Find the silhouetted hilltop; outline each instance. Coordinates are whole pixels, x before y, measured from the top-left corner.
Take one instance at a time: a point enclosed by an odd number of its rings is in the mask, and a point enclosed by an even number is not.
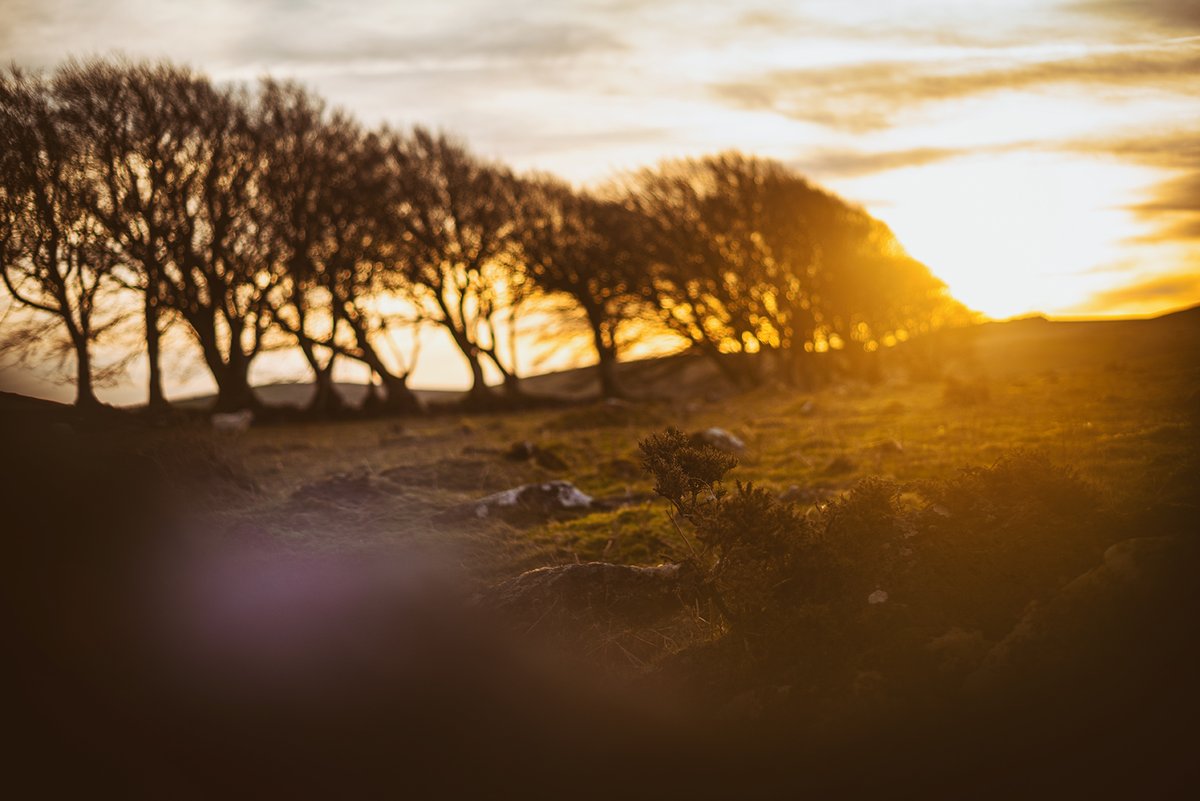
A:
[[[1039,316],[984,323],[964,329],[951,329],[907,342],[883,354],[887,364],[902,368],[910,352],[931,344],[947,346],[937,354],[952,369],[969,363],[972,369],[1000,379],[1026,373],[1105,365],[1117,370],[1148,360],[1174,359],[1187,352],[1200,364],[1200,306],[1145,319],[1089,320],[1052,320]],[[712,362],[694,354],[680,354],[623,362],[617,367],[620,379],[634,395],[668,398],[692,397],[706,394],[723,385]],[[529,394],[578,401],[595,395],[599,388],[595,367],[589,366],[523,377],[520,386]],[[282,382],[255,387],[258,397],[268,405],[303,407],[312,398],[313,384],[304,382]],[[458,391],[416,389],[416,395],[428,404],[452,403],[465,395]],[[359,405],[366,394],[366,385],[341,381],[335,385],[346,403]],[[215,400],[212,394],[175,401],[180,408],[205,408]]]

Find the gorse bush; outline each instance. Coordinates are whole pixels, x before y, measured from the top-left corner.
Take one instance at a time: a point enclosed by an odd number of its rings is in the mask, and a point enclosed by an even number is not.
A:
[[[643,467],[654,476],[656,493],[671,502],[673,520],[702,579],[703,593],[738,640],[759,642],[756,659],[778,664],[805,657],[784,641],[793,635],[813,638],[816,630],[836,631],[835,640],[821,646],[827,654],[851,648],[857,628],[870,625],[880,604],[921,631],[957,627],[995,637],[1011,629],[1029,603],[1044,598],[1093,565],[1116,534],[1093,489],[1070,470],[1055,465],[1041,453],[1014,452],[985,467],[970,467],[948,480],[907,484],[876,477],[862,480],[845,493],[806,512],[753,484],[725,480],[738,459],[670,428],[640,442]]]
[[[758,619],[795,601],[797,569],[817,546],[807,522],[795,506],[779,501],[775,495],[752,484],[737,482],[731,489],[723,484],[725,474],[737,465],[737,458],[707,444],[698,444],[674,427],[649,437],[639,444],[643,467],[655,477],[655,492],[669,501],[677,513],[680,534],[688,539],[688,549],[702,570],[710,598],[728,622],[749,633],[758,628]],[[689,539],[685,527],[693,532]]]

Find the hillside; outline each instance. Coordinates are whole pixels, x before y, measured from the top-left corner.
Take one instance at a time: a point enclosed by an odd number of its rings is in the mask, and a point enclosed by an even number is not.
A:
[[[930,337],[940,346],[939,358],[968,359],[959,366],[974,373],[1003,378],[1046,369],[1071,369],[1106,364],[1116,367],[1124,363],[1145,363],[1191,356],[1200,362],[1200,306],[1149,319],[1094,321],[1052,321],[1039,317],[987,323]],[[651,397],[684,397],[711,390],[721,382],[714,369],[700,356],[682,355],[623,362],[617,373],[631,392]],[[522,377],[522,386],[529,394],[578,401],[595,395],[599,389],[593,368],[586,367]],[[312,396],[313,385],[301,381],[257,386],[256,393],[266,405],[303,408]],[[903,372],[909,352],[924,347],[925,342],[903,344],[883,356],[885,365]],[[417,394],[426,404],[451,404],[463,394],[452,390],[415,389]],[[364,384],[338,382],[337,389],[347,403],[359,406],[367,393]],[[215,396],[201,395],[174,401],[180,408],[201,409],[211,405]]]
[[[21,571],[8,588],[28,616],[40,610],[87,646],[70,646],[71,664],[119,687],[153,718],[160,682],[206,721],[214,698],[268,722],[275,702],[307,711],[300,722],[202,740],[203,728],[153,739],[165,751],[255,754],[258,735],[324,748],[347,725],[384,748],[425,755],[441,727],[464,716],[510,768],[532,757],[527,781],[543,781],[547,763],[582,771],[602,764],[646,779],[654,797],[753,795],[729,767],[751,765],[763,782],[800,782],[808,789],[884,791],[899,774],[931,795],[1013,797],[1032,785],[1060,796],[1131,797],[1153,776],[1156,788],[1171,788],[1195,752],[1200,694],[1190,667],[1200,660],[1197,520],[1200,515],[1200,311],[1145,321],[996,323],[895,349],[880,383],[840,380],[812,393],[779,387],[739,393],[715,383],[704,361],[685,357],[624,365],[627,380],[657,399],[509,412],[261,426],[240,434],[216,434],[200,423],[165,429],[52,426],[44,405],[0,397],[10,454],[3,479]],[[713,505],[689,517],[656,494],[638,445],[671,425],[690,433],[720,426],[745,445],[696,496]],[[122,608],[96,601],[153,592],[152,621],[183,669],[138,679],[142,647]],[[545,391],[584,392],[586,370],[529,379]],[[679,470],[702,470],[712,454],[684,450]],[[1123,766],[1120,777],[1094,770],[1096,762]]]

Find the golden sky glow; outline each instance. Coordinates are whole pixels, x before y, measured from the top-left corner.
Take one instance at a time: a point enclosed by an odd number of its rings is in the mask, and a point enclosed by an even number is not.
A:
[[[200,3],[165,0],[0,0],[0,57],[29,67],[51,67],[70,55],[123,54],[184,60],[222,79],[252,79],[265,73],[298,78],[366,120],[438,125],[465,137],[477,150],[523,168],[547,169],[584,184],[669,157],[736,148],[784,160],[887,221],[914,256],[927,263],[965,303],[991,316],[1151,314],[1200,301],[1200,5],[1193,0],[858,0],[735,3],[694,0],[592,0],[584,2],[221,0]],[[436,353],[442,345],[428,343],[417,384],[459,384]]]

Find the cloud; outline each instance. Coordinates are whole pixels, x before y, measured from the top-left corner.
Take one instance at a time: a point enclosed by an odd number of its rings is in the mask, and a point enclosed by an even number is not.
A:
[[[1071,5],[1071,9],[1092,14],[1113,18],[1117,20],[1153,24],[1170,32],[1178,32],[1182,29],[1200,29],[1200,4],[1194,0],[1082,0]]]
[[[1129,87],[1161,89],[1184,89],[1200,85],[1200,43],[1186,43],[1111,51],[1069,58],[1013,63],[1001,66],[966,69],[952,62],[875,61],[842,66],[770,71],[746,80],[713,83],[708,89],[721,102],[746,110],[771,110],[791,118],[860,133],[892,126],[901,112],[919,106],[1001,91],[1036,89],[1051,85],[1072,84],[1093,87]]]
[[[1076,309],[1080,312],[1108,312],[1121,309],[1127,313],[1137,313],[1145,309],[1182,308],[1200,303],[1200,273],[1178,273],[1151,277],[1127,285],[1105,290],[1095,293]]]
[[[1170,172],[1171,176],[1150,189],[1149,197],[1131,204],[1127,207],[1140,217],[1155,224],[1155,232],[1142,239],[1149,242],[1200,239],[1200,129],[1194,130],[1180,130],[1154,136],[1099,139],[1068,143],[1068,149],[1095,154],[1108,155]]]
[[[354,5],[353,13],[336,0],[212,0],[202,3],[168,3],[157,0],[126,0],[106,4],[80,0],[0,0],[0,49],[23,66],[49,68],[70,56],[121,51],[132,56],[194,61],[219,72],[243,67],[332,68],[379,62],[457,67],[463,63],[519,62],[532,65],[622,51],[626,47],[614,29],[552,9],[540,9],[529,0],[515,0],[502,12],[485,0],[462,0],[452,6],[432,0],[407,0],[403,3],[369,0]]]
[[[901,168],[921,166],[966,155],[972,151],[958,148],[923,147],[901,150],[873,152],[848,149],[824,149],[810,152],[803,157],[792,161],[790,165],[803,173],[826,177],[852,177]]]
[[[450,28],[428,33],[407,33],[402,26],[364,31],[341,29],[311,39],[301,36],[278,37],[267,29],[255,32],[242,40],[237,50],[242,57],[260,62],[285,62],[296,64],[349,65],[383,60],[397,64],[445,65],[454,69],[457,65],[501,62],[534,64],[585,57],[591,54],[622,52],[625,44],[611,32],[579,22],[557,21],[540,22],[497,20],[485,17],[466,20]]]
[[[920,147],[896,150],[873,151],[833,148],[810,150],[803,156],[788,162],[791,166],[804,173],[825,177],[851,178],[893,170],[918,167],[959,158],[975,157],[984,154],[1000,154],[1037,148],[1037,143],[1014,142],[981,147]]]

